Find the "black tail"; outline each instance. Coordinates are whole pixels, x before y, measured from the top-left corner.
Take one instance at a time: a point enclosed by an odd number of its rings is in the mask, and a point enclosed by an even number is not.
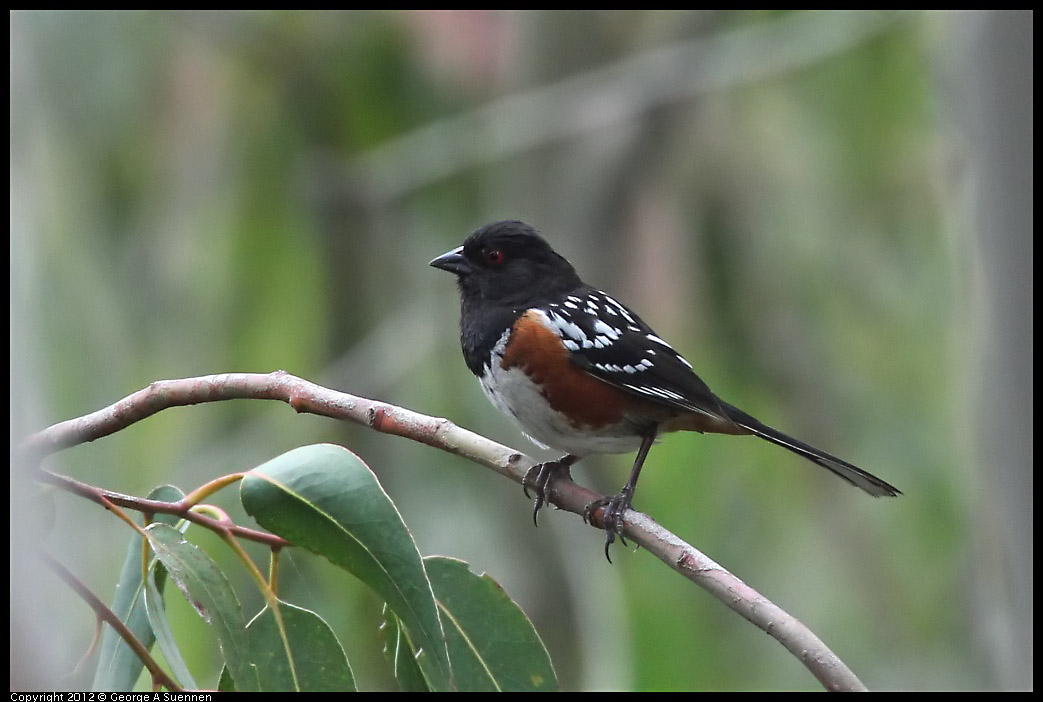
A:
[[[895,496],[901,494],[898,489],[879,478],[849,463],[787,435],[764,424],[741,410],[722,401],[721,405],[731,420],[750,431],[759,437],[785,448],[831,471],[848,482],[875,496]]]

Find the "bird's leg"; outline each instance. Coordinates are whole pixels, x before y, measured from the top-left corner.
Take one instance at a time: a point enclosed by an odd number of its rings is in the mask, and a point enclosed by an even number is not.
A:
[[[644,437],[635,459],[630,477],[619,494],[611,497],[603,497],[588,504],[584,511],[584,521],[592,523],[593,513],[600,508],[604,508],[602,523],[607,535],[605,549],[605,556],[611,564],[609,549],[618,533],[622,544],[627,545],[623,536],[624,523],[623,518],[625,512],[631,508],[631,503],[642,466],[655,439],[655,431]]]
[[[535,495],[533,516],[534,524],[538,525],[538,514],[540,510],[547,502],[547,487],[554,476],[560,472],[564,472],[565,476],[571,480],[570,467],[581,458],[580,457],[569,454],[557,460],[536,464],[529,469],[523,479],[523,490],[527,498],[531,497],[529,493],[529,487],[533,488]]]

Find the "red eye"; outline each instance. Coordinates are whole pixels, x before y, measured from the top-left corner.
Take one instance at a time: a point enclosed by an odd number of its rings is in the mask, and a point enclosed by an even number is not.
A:
[[[492,265],[500,265],[505,259],[503,252],[499,250],[494,249],[485,251],[484,255],[487,262]]]

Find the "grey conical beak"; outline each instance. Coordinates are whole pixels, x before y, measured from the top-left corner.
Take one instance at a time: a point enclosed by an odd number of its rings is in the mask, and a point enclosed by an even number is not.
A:
[[[471,266],[463,254],[463,246],[460,246],[432,260],[429,265],[458,275],[465,275],[471,272]]]

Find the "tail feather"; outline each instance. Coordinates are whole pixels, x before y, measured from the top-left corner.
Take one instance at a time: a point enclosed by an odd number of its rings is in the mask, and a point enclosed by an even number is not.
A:
[[[901,494],[899,490],[885,481],[851,464],[770,427],[735,407],[721,401],[721,405],[731,420],[759,437],[793,452],[830,471],[873,496],[895,496]]]

